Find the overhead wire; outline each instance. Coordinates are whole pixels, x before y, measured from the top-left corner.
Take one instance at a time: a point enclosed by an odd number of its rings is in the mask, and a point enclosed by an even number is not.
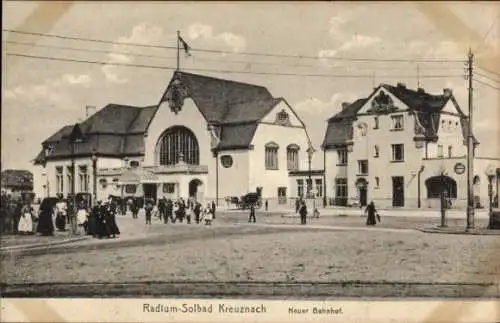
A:
[[[341,78],[372,78],[372,74],[308,74],[288,73],[266,72],[239,71],[235,70],[218,69],[182,68],[186,71],[209,72],[219,73],[236,74],[266,75],[285,76],[314,77]],[[176,70],[176,67],[153,65],[139,64],[112,62],[108,61],[88,60],[84,60],[69,58],[34,55],[30,55],[18,53],[7,52],[7,56],[13,56],[31,59],[36,59],[81,63],[116,66],[131,67],[169,70]],[[436,74],[434,75],[431,74],[427,75],[419,75],[418,78],[438,78],[461,77],[463,76],[459,74]],[[414,75],[384,75],[379,77],[392,78],[414,78],[418,76]]]

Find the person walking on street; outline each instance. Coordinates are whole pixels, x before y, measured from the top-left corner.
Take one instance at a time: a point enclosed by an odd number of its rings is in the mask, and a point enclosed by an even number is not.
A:
[[[195,216],[196,225],[197,224],[201,223],[200,222],[201,205],[199,202],[195,202],[195,206],[194,207],[193,212]]]
[[[52,216],[54,212],[54,208],[52,203],[49,198],[45,198],[42,202],[40,206],[39,213],[39,221],[37,231],[39,233],[43,236],[52,236],[54,231],[54,225],[52,220]]]
[[[147,224],[151,225],[151,220],[153,208],[153,206],[150,200],[146,201],[144,208],[145,212],[146,225]]]
[[[369,226],[373,226],[376,224],[376,220],[378,220],[379,223],[380,221],[380,217],[376,209],[373,201],[372,200],[366,208],[364,214],[367,214],[367,218],[366,225]]]
[[[185,208],[185,212],[187,223],[187,224],[191,224],[191,219],[193,212],[193,207],[192,202],[188,200],[186,210]]]
[[[252,204],[250,208],[249,223],[252,223],[252,219],[253,219],[253,223],[256,223],[255,210],[255,208],[253,204]]]
[[[166,213],[165,222],[163,223],[168,223],[169,218],[173,224],[174,222],[175,224],[175,219],[173,215],[173,204],[172,200],[169,199],[166,203]]]
[[[301,204],[299,199],[296,199],[295,202],[295,213],[297,214],[299,212],[300,206]]]
[[[300,216],[301,220],[301,224],[304,225],[306,224],[307,220],[307,207],[304,201],[302,201],[299,211]]]
[[[268,201],[266,198],[265,205],[265,210],[267,213],[268,209]]]
[[[214,220],[216,217],[216,205],[215,201],[212,201],[211,207],[212,209],[212,214]]]

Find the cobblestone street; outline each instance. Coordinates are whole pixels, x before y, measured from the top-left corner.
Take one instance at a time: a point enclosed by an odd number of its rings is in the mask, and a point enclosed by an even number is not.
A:
[[[297,219],[283,218],[278,215],[258,216],[258,225],[246,224],[246,213],[221,213],[213,226],[179,224],[165,225],[156,220],[147,228],[141,219],[117,218],[123,234],[119,239],[101,240],[89,239],[66,246],[59,246],[57,252],[36,256],[10,255],[3,258],[1,279],[2,283],[101,282],[179,281],[314,281],[318,282],[357,281],[444,283],[500,283],[500,265],[498,255],[500,240],[497,236],[476,236],[427,234],[417,231],[393,230],[389,235],[376,227],[361,231],[340,231],[326,230],[329,224],[349,226],[363,226],[364,218],[337,218],[311,219],[315,227],[267,225],[263,223],[298,223]],[[429,222],[410,219],[386,218],[379,227],[407,228]],[[316,224],[324,224],[324,229]]]

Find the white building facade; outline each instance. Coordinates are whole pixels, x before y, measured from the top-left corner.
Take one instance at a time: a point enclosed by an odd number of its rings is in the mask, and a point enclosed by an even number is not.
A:
[[[464,208],[467,203],[466,141],[467,137],[467,120],[450,90],[445,88],[441,95],[431,95],[422,89],[412,90],[400,83],[396,86],[383,84],[375,89],[369,97],[358,100],[351,104],[344,103],[341,112],[329,119],[324,141],[326,191],[329,205],[364,205],[373,200],[378,207],[437,208],[440,204],[440,193],[443,189],[455,208]],[[488,207],[488,178],[485,173],[486,169],[494,169],[493,195],[498,200],[498,190],[500,158],[483,158],[474,156],[474,194],[477,207]]]
[[[290,197],[289,171],[307,170],[308,164],[306,151],[310,141],[304,124],[289,104],[282,98],[275,98],[263,87],[177,71],[174,75],[158,105],[143,108],[111,104],[97,112],[79,125],[83,137],[82,142],[73,146],[69,144],[69,136],[74,126],[67,126],[42,143],[43,150],[36,159],[36,163],[44,167],[46,196],[67,195],[71,193],[73,182],[71,165],[73,159],[75,164],[76,193],[95,193],[98,200],[106,199],[110,195],[126,197],[133,196],[157,199],[164,196],[168,198],[192,197],[202,201],[221,201],[230,196],[239,197],[262,188],[262,198],[272,203],[287,204]]]

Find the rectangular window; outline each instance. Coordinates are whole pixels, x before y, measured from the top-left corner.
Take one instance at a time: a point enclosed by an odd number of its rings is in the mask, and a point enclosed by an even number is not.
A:
[[[87,172],[87,166],[85,165],[81,166],[79,166],[79,180],[80,184],[79,191],[87,193],[88,192],[89,180],[89,176]]]
[[[379,118],[380,117],[376,116],[374,118],[374,125],[373,129],[378,129],[379,127]]]
[[[374,157],[377,158],[379,157],[379,147],[380,146],[376,145],[374,147]]]
[[[347,165],[348,161],[348,153],[346,149],[342,149],[337,151],[338,155],[338,165]]]
[[[297,182],[297,197],[303,197],[304,195],[304,180],[300,179],[298,179]]]
[[[137,186],[132,184],[129,184],[125,185],[125,192],[128,194],[135,194],[136,192]]]
[[[347,205],[347,199],[348,195],[347,188],[347,178],[336,178],[335,181],[335,204],[338,205],[343,205],[343,206]]]
[[[404,126],[403,115],[398,115],[394,116],[391,116],[392,122],[392,130],[403,130],[404,128]]]
[[[316,192],[316,197],[322,197],[323,195],[323,183],[322,179],[315,179],[315,189],[317,193]]]
[[[379,188],[380,180],[380,178],[379,177],[375,177],[375,188]]]
[[[73,175],[72,168],[73,167],[69,166],[67,168],[67,177],[68,189],[68,193],[72,193],[74,188],[73,179]]]
[[[393,144],[392,147],[392,161],[404,161],[404,145],[402,144]]]
[[[438,145],[438,158],[443,158],[443,147],[442,145]]]
[[[64,194],[64,182],[63,171],[63,167],[56,167],[56,190],[57,194]]]
[[[306,185],[307,189],[306,188],[306,192],[308,195],[313,188],[312,185],[312,180],[307,179],[306,181]]]
[[[362,160],[358,161],[358,174],[360,175],[364,175],[368,174],[368,161],[366,160]]]
[[[299,169],[298,150],[296,149],[287,149],[287,166],[288,170],[297,170]]]
[[[163,186],[163,193],[172,194],[175,192],[175,183],[164,183]]]
[[[267,170],[278,170],[278,148],[270,147],[266,147],[265,150],[265,166]]]
[[[448,146],[448,156],[449,158],[453,157],[452,150],[452,146]]]

